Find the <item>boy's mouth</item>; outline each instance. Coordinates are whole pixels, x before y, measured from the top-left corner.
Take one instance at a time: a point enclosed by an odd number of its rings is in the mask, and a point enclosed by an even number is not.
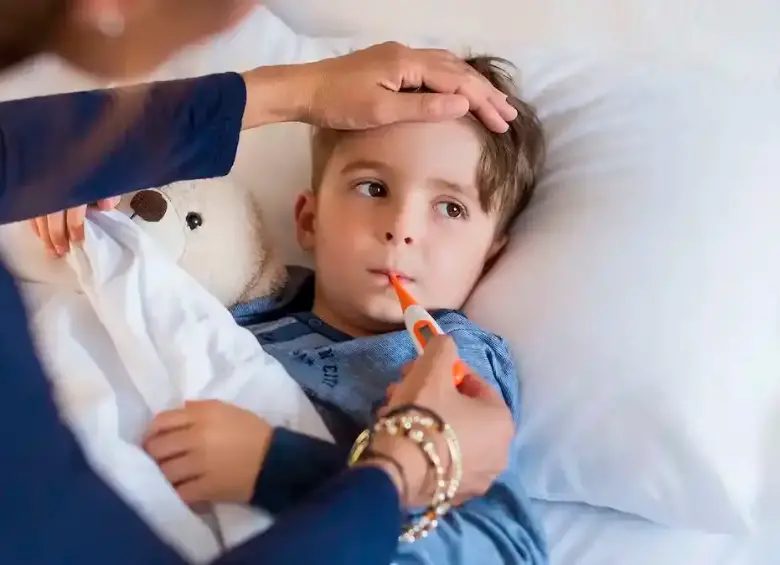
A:
[[[386,278],[389,285],[390,282],[390,275],[394,275],[403,283],[409,283],[414,282],[413,278],[400,271],[387,269],[368,269],[371,274],[382,276]]]

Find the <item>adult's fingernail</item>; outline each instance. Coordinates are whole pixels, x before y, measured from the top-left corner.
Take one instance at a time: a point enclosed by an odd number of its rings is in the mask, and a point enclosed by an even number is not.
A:
[[[439,109],[442,115],[453,116],[461,116],[466,114],[469,110],[469,102],[465,97],[457,95],[446,95],[435,98],[440,105]]]

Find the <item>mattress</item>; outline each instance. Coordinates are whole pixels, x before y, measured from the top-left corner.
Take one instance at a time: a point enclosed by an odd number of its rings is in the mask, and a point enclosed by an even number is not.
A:
[[[567,503],[553,503],[534,501],[533,507],[547,534],[551,565],[777,565],[780,561],[780,538],[769,534],[750,538],[710,534],[692,531],[672,530],[614,511]]]

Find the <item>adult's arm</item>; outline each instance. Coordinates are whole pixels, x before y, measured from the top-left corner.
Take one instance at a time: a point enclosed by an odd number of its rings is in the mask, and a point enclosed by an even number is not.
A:
[[[184,561],[149,530],[145,523],[93,472],[73,434],[60,419],[47,379],[35,354],[23,307],[10,275],[0,265],[0,309],[5,323],[0,324],[0,440],[4,451],[0,471],[0,518],[5,525],[0,530],[0,563],[19,563],[99,565],[183,565]],[[311,493],[305,502],[284,512],[271,529],[220,559],[218,565],[374,564],[383,565],[391,563],[401,523],[398,494],[389,476],[379,469],[367,468],[344,471]]]
[[[232,169],[246,105],[247,90],[243,77],[235,72],[183,80],[154,83],[143,87],[70,93],[17,100],[0,103],[0,223],[12,222],[57,211],[112,196],[182,180],[223,176]]]
[[[350,446],[345,447],[310,436],[278,427],[274,432],[260,472],[257,478],[251,503],[274,514],[280,513],[308,498],[314,492],[331,479],[345,470]]]

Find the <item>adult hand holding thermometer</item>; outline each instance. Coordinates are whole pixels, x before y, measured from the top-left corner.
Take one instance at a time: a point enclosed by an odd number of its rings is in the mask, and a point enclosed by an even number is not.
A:
[[[391,273],[388,277],[395,290],[402,308],[405,325],[419,355],[421,355],[428,342],[436,335],[444,335],[444,333],[433,317],[416,301],[402,285],[398,277]],[[459,359],[453,366],[452,375],[456,386],[460,386],[467,373],[467,366]]]

